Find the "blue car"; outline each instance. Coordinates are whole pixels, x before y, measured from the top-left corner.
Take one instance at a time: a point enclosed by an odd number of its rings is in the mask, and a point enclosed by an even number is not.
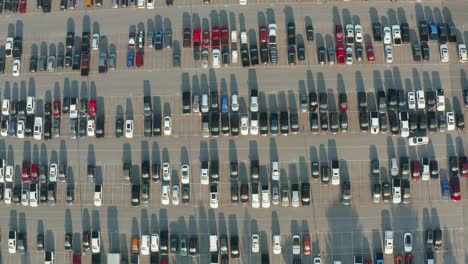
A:
[[[438,41],[438,35],[439,37],[437,25],[434,21],[431,21],[429,24],[429,39],[434,42],[434,41]]]
[[[384,260],[383,253],[375,253],[374,262],[376,264],[384,264]]]
[[[12,116],[14,117],[11,117],[10,121],[9,132],[9,136],[16,136],[16,117]]]
[[[162,50],[163,48],[163,32],[159,31],[160,32],[156,32],[155,36],[154,41],[155,50]]]
[[[445,199],[449,199],[450,197],[450,190],[449,181],[447,180],[441,180],[442,196]]]
[[[135,53],[133,51],[129,51],[127,57],[127,67],[131,69],[132,67],[133,69],[134,65]]]
[[[222,113],[228,113],[228,98],[225,96],[223,96],[222,99]]]

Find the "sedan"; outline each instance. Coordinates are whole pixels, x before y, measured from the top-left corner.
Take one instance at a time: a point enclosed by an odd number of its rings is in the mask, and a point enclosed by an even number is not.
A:
[[[353,64],[353,55],[352,48],[348,46],[346,49],[346,64],[351,65]]]
[[[259,240],[259,235],[257,234],[253,234],[252,237],[252,243],[251,247],[252,247],[251,249],[252,253],[259,253],[260,249]]]
[[[366,51],[369,64],[370,63],[374,63],[375,61],[375,57],[373,47],[372,45],[367,45],[366,47]]]
[[[355,40],[357,43],[361,43],[363,39],[362,28],[362,26],[360,25],[355,25]]]
[[[21,65],[21,61],[18,59],[14,60],[13,62],[12,75],[16,77],[19,76],[20,72]]]
[[[281,254],[281,236],[279,235],[274,235],[273,238],[273,252],[276,256],[277,255]]]
[[[179,205],[180,202],[179,197],[179,186],[177,185],[173,185],[172,188],[172,204],[175,205]]]
[[[220,68],[220,50],[218,49],[213,49],[212,52],[212,67],[216,69],[216,68]]]
[[[170,116],[165,116],[164,119],[164,135],[171,135],[172,131],[172,120]]]
[[[295,255],[299,255],[301,254],[300,237],[300,236],[296,234],[297,235],[293,235],[292,239],[293,243],[292,248],[292,254]]]
[[[442,44],[441,46],[440,44],[440,52],[441,62],[449,62],[449,58],[448,47],[446,44]]]
[[[385,48],[385,54],[386,62],[388,63],[392,63],[393,61],[393,49],[391,45],[386,45]]]
[[[181,167],[181,173],[182,177],[181,180],[182,184],[189,184],[190,182],[190,166],[187,164],[183,164]]]
[[[241,135],[248,135],[249,129],[248,120],[248,116],[246,115],[242,115],[241,118]]]
[[[455,117],[454,112],[448,112],[446,113],[447,119],[447,129],[448,131],[452,131],[455,130]]]
[[[407,232],[405,233],[404,234],[404,251],[408,253],[412,251],[412,234],[408,232]]]

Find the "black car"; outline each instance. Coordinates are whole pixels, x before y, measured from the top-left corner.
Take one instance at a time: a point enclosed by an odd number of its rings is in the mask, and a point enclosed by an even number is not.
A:
[[[421,61],[421,46],[419,44],[415,43],[416,44],[413,44],[412,52],[414,61],[418,62]]]
[[[318,104],[317,97],[317,93],[315,92],[309,92],[308,101],[309,99],[309,112],[315,112],[317,110]]]
[[[328,120],[328,116],[327,112],[321,112],[320,115],[320,123],[322,132],[327,132],[329,129]]]
[[[299,43],[297,46],[297,50],[298,58],[299,61],[304,61],[305,59],[305,47],[303,43]]]
[[[290,112],[290,121],[291,131],[293,134],[297,134],[298,133],[300,129],[299,124],[299,118],[297,112]]]
[[[376,42],[381,42],[382,40],[382,28],[380,22],[375,22],[372,24],[372,28],[374,40]]]
[[[400,27],[401,27],[401,34],[403,43],[410,43],[410,31],[408,23],[404,22],[406,23],[402,23]]]
[[[423,112],[418,115],[418,131],[425,134],[427,131],[427,117],[425,113]]]
[[[79,51],[75,51],[73,55],[72,65],[72,69],[74,70],[78,70],[80,69],[81,53]]]
[[[359,118],[360,128],[361,132],[368,132],[369,130],[369,112],[365,111],[360,111],[359,114]]]
[[[302,206],[307,207],[310,205],[310,183],[306,182],[301,184],[301,200]]]
[[[250,62],[249,51],[247,47],[247,45],[242,45],[241,48],[241,54],[242,66],[244,67],[248,67],[250,66]]]
[[[429,47],[427,43],[426,42],[422,42],[421,45],[422,56],[424,61],[430,61],[430,56]]]
[[[239,237],[235,235],[231,235],[230,240],[230,254],[231,258],[239,258]]]
[[[40,189],[40,199],[39,197],[40,204],[46,204],[47,202],[47,184],[43,183],[45,184],[41,184]]]
[[[397,90],[393,88],[389,88],[387,93],[388,101],[387,105],[389,111],[396,111],[398,107],[398,102]]]
[[[458,42],[457,41],[457,30],[455,25],[451,22],[450,21],[447,25],[448,31],[448,41],[454,43]]]
[[[43,250],[44,252],[44,235],[42,234],[37,234],[36,240],[37,250],[38,251],[42,252]]]
[[[166,6],[173,6],[173,0],[166,0]]]
[[[268,52],[268,45],[265,43],[261,43],[260,46],[260,59],[262,64],[268,64],[269,59]]]
[[[233,204],[237,204],[239,200],[239,182],[237,178],[235,179],[231,179],[231,203]]]
[[[319,47],[318,50],[318,60],[319,64],[324,65],[326,61],[326,51],[324,47]]]
[[[296,50],[294,45],[290,45],[288,48],[288,64],[291,65],[295,65],[296,63]]]
[[[333,134],[337,134],[339,131],[339,117],[337,112],[330,112],[329,119],[330,126],[330,130]]]
[[[262,136],[266,136],[268,133],[269,128],[268,125],[268,113],[263,111],[259,113],[259,121],[260,133]]]
[[[355,50],[355,56],[357,61],[362,61],[363,59],[363,48],[360,44],[356,45]]]
[[[448,40],[448,34],[447,27],[445,23],[439,23],[438,28],[439,37],[439,41],[441,44],[445,44]]]
[[[346,112],[345,111],[341,111],[339,114],[339,116],[340,128],[342,132],[347,132],[348,130],[348,117]]]
[[[323,92],[319,93],[319,108],[320,112],[327,112],[328,110],[328,96],[326,92]]]
[[[193,235],[192,235],[189,240],[189,254],[193,256],[197,255],[198,253],[198,240],[197,236]]]
[[[367,93],[362,91],[361,91],[359,92],[358,93],[358,105],[359,111],[367,111]]]
[[[464,114],[462,112],[458,112],[455,114],[455,118],[457,129],[460,130],[464,130]]]
[[[296,34],[295,23],[293,22],[289,22],[287,25],[287,43],[289,46],[294,45],[292,46],[296,45]]]
[[[429,33],[428,22],[424,20],[423,20],[419,22],[419,29],[420,41],[423,42],[423,41],[425,42],[429,41]]]
[[[320,131],[318,116],[319,115],[315,112],[311,113],[310,113],[309,117],[310,121],[310,127],[311,133],[316,134],[318,134]]]
[[[437,132],[437,122],[436,113],[433,111],[428,111],[427,114],[427,121],[428,129],[430,133],[434,133]]]
[[[162,119],[160,114],[155,114],[157,113],[153,114],[153,136],[161,136],[162,126]]]
[[[288,112],[284,111],[283,111],[281,112],[280,113],[280,133],[283,135],[288,135],[289,131],[289,119]]]
[[[52,118],[50,117],[45,117],[44,122],[43,130],[43,134],[44,140],[51,140],[52,138]]]
[[[218,112],[211,112],[210,115],[210,132],[212,137],[216,137],[219,136],[220,128],[219,130],[220,122],[220,117]]]
[[[0,1],[0,15],[2,13],[3,9],[3,1]]]
[[[29,68],[31,73],[35,73],[37,70],[37,56],[33,55],[32,55],[30,59],[30,61]]]
[[[4,8],[3,8],[5,12],[10,12],[11,10],[11,0],[5,0],[4,4]]]
[[[463,89],[462,95],[463,97],[464,106],[467,107],[468,107],[468,89]]]
[[[51,0],[43,0],[43,2],[42,9],[44,13],[50,13],[51,9]]]
[[[307,41],[313,41],[314,39],[314,30],[312,25],[308,25],[306,28],[306,37]]]
[[[5,59],[4,57],[0,57],[0,72],[2,75],[5,71]]]
[[[78,134],[80,138],[83,137],[85,137],[87,134],[87,118],[85,117],[81,117],[79,123],[79,127]]]
[[[258,50],[257,45],[253,44],[250,47],[250,58],[251,64],[252,66],[260,64],[259,63]]]
[[[222,113],[221,116],[221,128],[222,134],[226,136],[229,135],[230,131],[229,113]]]
[[[131,203],[133,207],[136,207],[140,205],[140,185],[138,184],[133,184],[132,186],[131,199]]]
[[[124,128],[123,119],[118,117],[116,120],[115,127],[115,137],[119,138],[123,136],[123,130]]]
[[[230,61],[230,57],[229,48],[225,47],[222,50],[222,62],[223,66],[227,67],[228,65],[229,67]]]
[[[396,112],[389,112],[388,114],[388,118],[391,134],[394,136],[396,136],[400,134],[399,125],[398,117]]]
[[[278,113],[274,112],[276,113],[270,113],[270,134],[274,136],[278,134],[279,130],[279,124]]]
[[[170,252],[173,253],[177,253],[179,249],[179,238],[178,234],[171,234],[170,237]]]
[[[237,113],[231,113],[230,119],[231,135],[234,136],[238,136],[239,134],[239,114]]]

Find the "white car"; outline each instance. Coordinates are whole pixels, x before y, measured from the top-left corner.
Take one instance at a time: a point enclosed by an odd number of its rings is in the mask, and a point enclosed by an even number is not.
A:
[[[8,249],[9,253],[13,254],[16,253],[17,247],[17,232],[15,231],[9,231],[8,245]]]
[[[393,44],[396,46],[401,46],[402,43],[401,34],[400,26],[398,25],[393,25],[392,28],[393,40]]]
[[[5,181],[8,182],[13,182],[14,176],[14,166],[12,165],[7,165],[5,171]]]
[[[0,183],[4,183],[5,181],[5,174],[6,160],[4,159],[0,159]]]
[[[125,132],[126,138],[133,138],[133,131],[134,121],[132,120],[126,120]]]
[[[4,116],[8,116],[10,113],[10,100],[8,99],[4,99],[2,103],[2,113]]]
[[[23,119],[19,119],[17,125],[17,137],[21,139],[24,138],[24,128],[25,124]]]
[[[260,199],[258,191],[257,193],[252,193],[251,196],[252,204],[252,208],[260,208]]]
[[[145,8],[145,0],[137,0],[137,7],[141,9]]]
[[[19,59],[15,59],[13,62],[12,75],[16,77],[19,76],[21,67],[21,61]]]
[[[13,47],[14,39],[13,37],[9,37],[6,39],[5,52],[5,56],[8,57],[12,57]]]
[[[250,121],[251,121],[250,128],[250,134],[253,135],[258,135],[259,121],[257,117],[257,119],[252,118]],[[258,117],[258,115],[256,116]]]
[[[352,65],[353,63],[353,54],[352,50],[353,50],[352,48],[348,46],[346,49],[346,64],[348,65]]]
[[[4,200],[5,204],[11,204],[12,200],[12,189],[11,185],[6,185],[4,193]]]
[[[347,24],[345,28],[346,28],[346,41],[348,45],[353,45],[354,43],[354,28],[352,24]]]
[[[57,182],[57,173],[58,167],[57,163],[52,163],[50,164],[49,173],[49,182]]]
[[[385,27],[383,28],[383,32],[384,44],[386,45],[390,45],[392,41],[391,35],[391,31],[390,27]]]
[[[212,67],[216,69],[216,68],[220,68],[220,50],[218,49],[213,49],[212,52]]]
[[[33,138],[36,140],[41,140],[42,138],[42,117],[35,117],[34,126]]]
[[[102,189],[103,185],[101,184],[96,184],[95,186],[94,201],[94,205],[98,207],[102,205],[103,194],[103,190]]]
[[[218,185],[215,183],[213,183],[210,187],[210,207],[214,209],[218,208],[219,207],[218,192]]]
[[[454,112],[448,112],[446,113],[447,121],[446,119],[447,123],[447,130],[450,131],[456,130],[455,129],[455,117]]]
[[[277,161],[273,161],[272,164],[272,180],[275,181],[279,181],[279,162]]]
[[[300,255],[301,253],[301,245],[300,236],[296,234],[297,235],[293,235],[292,240],[292,254],[295,255]]]
[[[356,34],[355,38],[357,43],[362,43],[363,37],[362,30],[362,26],[360,25],[355,25],[354,31],[355,29],[355,36]]]
[[[291,199],[291,203],[292,207],[298,207],[299,205],[299,191],[297,190],[293,190],[295,191],[292,191]]]
[[[154,9],[154,0],[147,0],[146,7],[148,9]]]
[[[425,92],[422,90],[420,90],[416,92],[417,102],[417,108],[420,109],[425,109],[426,107]]]
[[[172,204],[175,205],[179,205],[180,201],[179,196],[179,186],[177,185],[173,185],[172,188]]]
[[[272,242],[273,249],[273,253],[276,255],[280,255],[281,253],[281,236],[279,235],[274,235],[273,238],[273,244]]]
[[[260,239],[258,234],[252,234],[252,242],[251,249],[252,253],[259,253],[260,249],[260,244],[259,239]]]
[[[239,110],[239,97],[237,93],[233,93],[231,97],[231,111],[234,112],[238,112]]]
[[[459,44],[458,47],[459,62],[462,63],[466,63],[468,60],[467,48],[465,44]]]
[[[404,233],[404,250],[406,253],[410,253],[412,250],[412,234],[408,232]]]
[[[92,252],[96,254],[101,252],[100,247],[101,240],[100,231],[95,231],[97,232],[92,232],[91,246]]]
[[[262,187],[262,195],[261,193],[262,205],[261,203],[262,208],[269,208],[270,206],[270,192],[268,188],[264,189]]]
[[[371,134],[378,134],[380,130],[379,123],[379,118],[377,112],[371,112],[370,121],[371,130]]]
[[[162,166],[162,172],[163,180],[166,181],[170,181],[171,172],[170,165],[168,162],[164,162]]]
[[[449,62],[449,58],[448,47],[446,44],[441,44],[440,47],[440,52],[441,62],[445,62],[443,63]]]
[[[153,253],[159,252],[159,234],[155,233],[154,232],[151,236],[151,248],[150,248]]]
[[[321,257],[314,257],[313,262],[313,264],[321,264],[322,262],[321,261]]]
[[[445,101],[444,90],[442,89],[437,89],[436,92],[437,96],[436,98],[437,102],[437,106],[436,107],[437,111],[441,111],[441,112],[445,111]]]
[[[92,49],[94,50],[98,50],[99,46],[100,35],[98,33],[94,33],[96,34],[93,34],[92,41]]]
[[[408,137],[409,135],[409,126],[408,116],[407,112],[403,121],[402,116],[402,112],[400,112],[400,136],[403,137]]]
[[[201,184],[206,185],[210,184],[209,183],[208,168],[201,168],[200,174]]]
[[[426,136],[422,136],[420,137],[410,137],[408,142],[409,146],[413,146],[426,145],[429,143],[429,138]]]
[[[164,205],[169,205],[169,203],[170,197],[169,199],[170,193],[170,186],[168,184],[164,184],[163,182],[162,187],[161,196],[161,203]]]
[[[25,189],[22,191],[21,198],[21,204],[24,206],[29,206],[29,191]]]
[[[241,118],[241,135],[245,135],[244,136],[249,134],[249,133],[248,116],[246,115],[242,115]]]
[[[397,204],[401,203],[402,198],[401,187],[400,185],[396,186],[393,186],[392,189],[392,202],[393,204]]]
[[[389,63],[393,63],[393,49],[391,45],[386,45],[385,48],[385,54],[386,62]]]
[[[340,183],[340,169],[338,168],[332,168],[332,175],[331,184],[334,185],[339,185]]]
[[[170,116],[165,116],[164,119],[164,135],[171,135],[172,131],[172,120]]]
[[[190,182],[190,166],[187,164],[183,164],[181,167],[181,180],[182,184],[189,184]]]
[[[412,110],[416,109],[416,100],[415,93],[413,92],[408,92],[408,107],[411,111]]]
[[[95,135],[95,121],[92,119],[88,119],[87,122],[87,136],[90,137],[94,137]]]
[[[141,239],[140,251],[142,255],[149,255],[150,251],[150,236],[148,235],[143,235],[142,234]]]
[[[247,0],[239,0],[239,4],[242,5],[247,5]]]
[[[250,111],[253,112],[257,112],[259,111],[258,104],[258,96],[251,96],[250,101]]]

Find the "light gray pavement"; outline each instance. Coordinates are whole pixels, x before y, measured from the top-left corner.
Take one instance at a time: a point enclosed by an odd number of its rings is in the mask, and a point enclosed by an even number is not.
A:
[[[262,250],[271,250],[271,235],[279,232],[283,239],[283,258],[270,257],[273,263],[291,263],[289,239],[295,233],[310,232],[313,243],[313,254],[322,253],[327,264],[334,258],[351,264],[351,255],[360,254],[367,256],[383,247],[383,230],[395,230],[395,252],[402,252],[402,233],[410,230],[415,237],[414,256],[418,261],[423,259],[425,228],[439,226],[444,230],[445,250],[437,254],[438,263],[466,263],[467,222],[466,181],[462,181],[463,202],[457,203],[441,198],[439,181],[418,182],[411,185],[412,201],[410,205],[373,204],[371,200],[371,180],[368,172],[370,158],[378,158],[382,166],[382,181],[388,177],[388,161],[390,157],[409,156],[412,160],[428,156],[439,160],[443,176],[447,176],[447,160],[450,155],[466,153],[466,132],[430,135],[431,145],[408,150],[406,140],[388,135],[370,135],[359,132],[355,92],[363,90],[370,92],[391,88],[410,90],[444,88],[448,98],[448,109],[462,110],[461,90],[468,85],[466,67],[457,63],[455,45],[449,44],[451,64],[440,63],[437,44],[430,44],[432,63],[413,64],[409,44],[395,48],[395,61],[391,66],[383,63],[382,44],[375,44],[377,62],[374,66],[365,62],[349,66],[321,66],[317,64],[316,44],[333,36],[333,24],[359,21],[369,35],[372,18],[377,16],[382,23],[407,20],[412,29],[416,29],[416,17],[447,17],[446,6],[460,32],[459,38],[468,36],[465,1],[390,4],[386,1],[357,3],[330,2],[326,3],[296,2],[285,5],[283,0],[272,3],[249,1],[248,7],[241,7],[234,1],[217,2],[208,7],[194,1],[176,1],[175,8],[165,8],[160,0],[155,10],[111,9],[108,2],[104,7],[61,12],[54,6],[53,13],[46,15],[37,11],[33,2],[29,3],[28,14],[19,16],[1,14],[0,18],[1,32],[13,32],[10,22],[25,38],[22,75],[16,79],[11,76],[11,60],[7,64],[6,73],[0,77],[3,97],[34,95],[39,99],[69,95],[98,98],[106,116],[106,138],[102,140],[88,138],[72,140],[68,137],[69,118],[62,118],[62,137],[48,142],[7,138],[0,141],[0,154],[17,165],[16,171],[19,176],[21,162],[25,157],[37,162],[66,160],[71,169],[70,181],[75,185],[75,205],[67,206],[65,200],[65,184],[58,183],[58,204],[54,206],[26,207],[1,205],[2,263],[41,263],[43,256],[35,251],[35,238],[38,230],[47,235],[47,248],[56,250],[59,263],[70,263],[70,255],[63,250],[64,232],[74,232],[79,240],[82,230],[101,229],[104,253],[129,250],[131,236],[142,233],[149,233],[165,228],[182,233],[199,233],[203,241],[212,232],[233,234],[238,232],[241,237],[241,258],[238,263],[257,263],[260,256],[250,254],[250,237],[253,232],[260,232]],[[337,106],[337,91],[346,91],[350,105],[350,131],[346,134],[310,135],[307,114],[300,113],[301,133],[297,135],[270,137],[220,137],[216,139],[201,138],[199,115],[181,115],[181,88],[194,91],[216,89],[223,95],[236,91],[246,99],[250,87],[258,87],[262,104],[281,109],[298,107],[298,91],[326,91],[335,98],[330,107]],[[208,27],[210,21],[229,22],[230,28],[247,29],[250,36],[254,36],[259,23],[277,22],[279,35],[280,63],[276,66],[261,66],[246,70],[237,65],[216,70],[202,69],[200,63],[193,62],[191,49],[183,49],[182,69],[172,68],[172,52],[166,49],[161,52],[147,49],[145,53],[145,67],[129,71],[125,68],[126,46],[129,26],[152,21],[157,29],[168,24],[169,18],[175,39],[181,41],[182,29],[188,21]],[[115,72],[99,75],[95,60],[89,79],[67,69],[51,73],[28,74],[30,46],[36,43],[40,52],[54,43],[64,42],[67,29],[73,27],[78,36],[85,26],[98,31],[116,46],[119,66]],[[267,176],[270,160],[279,159],[282,171],[282,183],[309,180],[312,186],[312,206],[307,208],[285,208],[272,205],[270,209],[254,209],[230,203],[229,160],[239,160],[242,175],[248,176],[249,159],[258,156],[262,166],[262,175]],[[161,184],[152,184],[150,207],[133,208],[130,204],[130,186],[122,184],[122,162],[129,159],[138,168],[143,158],[161,162],[170,160],[175,178],[180,172],[180,163],[189,161],[191,166],[191,206],[162,206],[160,200]],[[310,171],[310,160],[324,161],[333,158],[340,159],[345,179],[349,177],[352,187],[352,207],[343,207],[339,201],[340,187],[324,187],[304,175]],[[310,16],[318,35],[313,43],[307,43],[307,61],[292,67],[286,65],[285,22],[293,13],[299,35],[304,31],[304,17]],[[170,113],[173,119],[173,137],[143,138],[142,99],[145,89],[150,91],[162,113]],[[209,209],[208,187],[199,184],[200,160],[217,155],[221,162],[220,209]],[[29,252],[27,256],[11,255],[7,249],[7,234],[9,229],[28,232]],[[85,181],[87,162],[96,162],[98,180],[104,183],[104,203],[101,209],[93,206],[93,185]],[[116,113],[133,115],[136,121],[134,139],[116,139],[113,134]],[[201,244],[202,258],[192,263],[207,263],[208,244]],[[177,256],[177,263],[188,263],[186,259]],[[7,34],[1,34],[0,43],[4,43]],[[85,255],[85,263],[90,263],[90,255]],[[92,57],[96,58],[99,53],[92,51]],[[149,262],[147,257],[142,257],[143,263]],[[305,264],[312,259],[303,257]]]

